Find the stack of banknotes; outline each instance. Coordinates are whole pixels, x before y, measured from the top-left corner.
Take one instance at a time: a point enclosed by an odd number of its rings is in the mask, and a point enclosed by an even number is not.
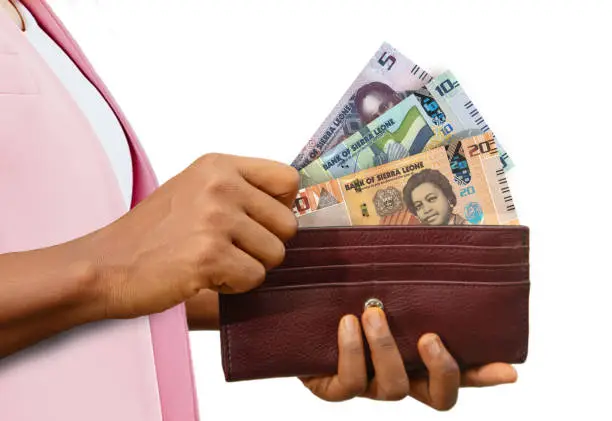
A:
[[[292,163],[301,175],[301,185],[293,209],[301,227],[368,225],[515,225],[519,224],[505,173],[514,167],[512,161],[454,75],[448,70],[434,77],[407,58],[389,44],[384,42]]]

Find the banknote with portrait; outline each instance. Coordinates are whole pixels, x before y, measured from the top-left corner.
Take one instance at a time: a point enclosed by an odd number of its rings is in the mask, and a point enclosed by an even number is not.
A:
[[[406,57],[388,43],[383,43],[359,74],[323,122],[293,161],[291,165],[300,170],[324,153],[397,104],[403,99],[402,93],[422,89],[433,77],[426,71]]]
[[[484,134],[460,140],[456,139],[449,143],[415,155],[301,189],[298,193],[293,208],[300,227],[343,226],[360,225],[515,225],[519,222],[503,167],[493,135],[489,132]]]

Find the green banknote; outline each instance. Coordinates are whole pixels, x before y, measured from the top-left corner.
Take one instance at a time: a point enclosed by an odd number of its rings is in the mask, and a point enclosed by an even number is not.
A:
[[[300,170],[302,188],[319,183],[407,157],[437,146],[443,143],[445,135],[428,114],[421,104],[419,98],[414,94],[409,96],[378,118],[366,125],[304,168]]]

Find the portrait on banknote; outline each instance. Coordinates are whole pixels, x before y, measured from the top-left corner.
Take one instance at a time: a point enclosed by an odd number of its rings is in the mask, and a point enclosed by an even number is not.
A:
[[[399,103],[401,99],[397,92],[385,83],[375,81],[367,84],[358,89],[353,99],[355,105],[355,109],[359,118],[360,125],[366,124],[377,118],[383,114],[388,110]]]
[[[352,119],[348,119],[344,130],[347,137],[369,123],[376,119],[411,95],[415,95],[427,114],[432,120],[435,125],[440,125],[446,121],[446,117],[444,113],[437,104],[429,91],[425,88],[405,90],[396,90],[387,84],[379,81],[374,81],[360,87],[351,98],[349,103],[354,111],[354,115]]]
[[[418,218],[421,223],[427,225],[462,225],[467,224],[466,219],[453,211],[457,204],[457,198],[449,181],[440,171],[433,169],[424,169],[409,178],[403,190],[403,199],[406,206],[409,211]]]

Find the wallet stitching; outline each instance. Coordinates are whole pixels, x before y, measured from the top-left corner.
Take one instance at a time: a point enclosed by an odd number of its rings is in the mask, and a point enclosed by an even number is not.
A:
[[[231,328],[225,321],[223,315],[226,313],[225,308],[223,296],[221,294],[219,301],[219,314],[221,326],[221,330],[223,338],[227,348],[227,355],[224,355],[224,359],[226,360],[227,374],[228,380],[231,380],[232,376],[231,339]]]
[[[524,332],[528,339],[529,334],[529,298],[531,286],[530,288],[530,284],[528,287],[526,304],[523,307],[522,312],[522,324],[524,327]],[[529,240],[529,230],[523,230],[522,240],[525,247],[525,259],[528,263],[529,259],[529,248],[528,244]],[[527,357],[528,350],[529,344],[529,340],[527,339],[525,343],[521,353],[518,357],[520,361],[525,361]]]
[[[519,270],[522,268],[529,268],[529,264],[524,262],[516,263],[490,264],[456,263],[458,262],[391,262],[389,263],[362,263],[348,264],[326,265],[304,266],[278,267],[269,272],[269,274],[282,274],[290,272],[315,271],[323,271],[328,270],[332,271],[336,268],[367,268],[380,269],[398,267],[441,267],[460,270],[468,270],[470,269],[487,272],[503,270]]]
[[[529,345],[529,334],[530,330],[529,321],[529,306],[531,289],[530,282],[527,287],[527,297],[525,301],[525,305],[523,305],[523,309],[521,310],[522,320],[523,332],[527,339],[524,344],[523,348],[519,356],[519,360],[524,362],[527,358],[528,351]]]
[[[232,374],[232,359],[231,354],[232,356],[231,347],[231,326],[230,328],[227,324],[223,327],[225,327],[225,333],[227,341],[226,340],[227,346],[228,370],[228,378],[230,378],[231,380]]]
[[[320,251],[327,250],[332,251],[336,250],[355,249],[359,250],[383,247],[398,247],[421,248],[438,248],[461,249],[474,249],[474,251],[481,250],[499,250],[503,249],[510,250],[524,249],[528,247],[524,243],[524,238],[522,245],[506,246],[493,245],[491,246],[471,245],[457,244],[437,244],[421,243],[399,244],[379,244],[363,246],[348,245],[316,247],[318,246],[288,248],[286,252],[298,252],[315,250]]]
[[[267,287],[262,287],[252,290],[248,294],[302,289],[323,288],[340,287],[369,286],[402,285],[410,285],[431,287],[450,286],[454,288],[474,288],[485,287],[492,288],[509,287],[526,286],[530,285],[530,280],[503,282],[477,282],[461,281],[451,282],[447,281],[399,280],[386,280],[384,281],[367,281],[361,282],[331,283],[308,284],[294,285],[287,285]]]
[[[411,262],[393,262],[371,263],[357,263],[349,264],[327,265],[323,265],[299,267],[276,268],[269,272],[284,272],[292,270],[322,268],[345,267],[351,267],[368,266],[373,265],[379,267],[406,266],[406,267],[425,266],[440,266],[450,268],[456,268],[460,270],[466,268],[472,268],[478,270],[488,270],[511,269],[530,266],[527,262],[501,263],[487,264],[489,263],[472,263],[450,262],[427,262]]]

